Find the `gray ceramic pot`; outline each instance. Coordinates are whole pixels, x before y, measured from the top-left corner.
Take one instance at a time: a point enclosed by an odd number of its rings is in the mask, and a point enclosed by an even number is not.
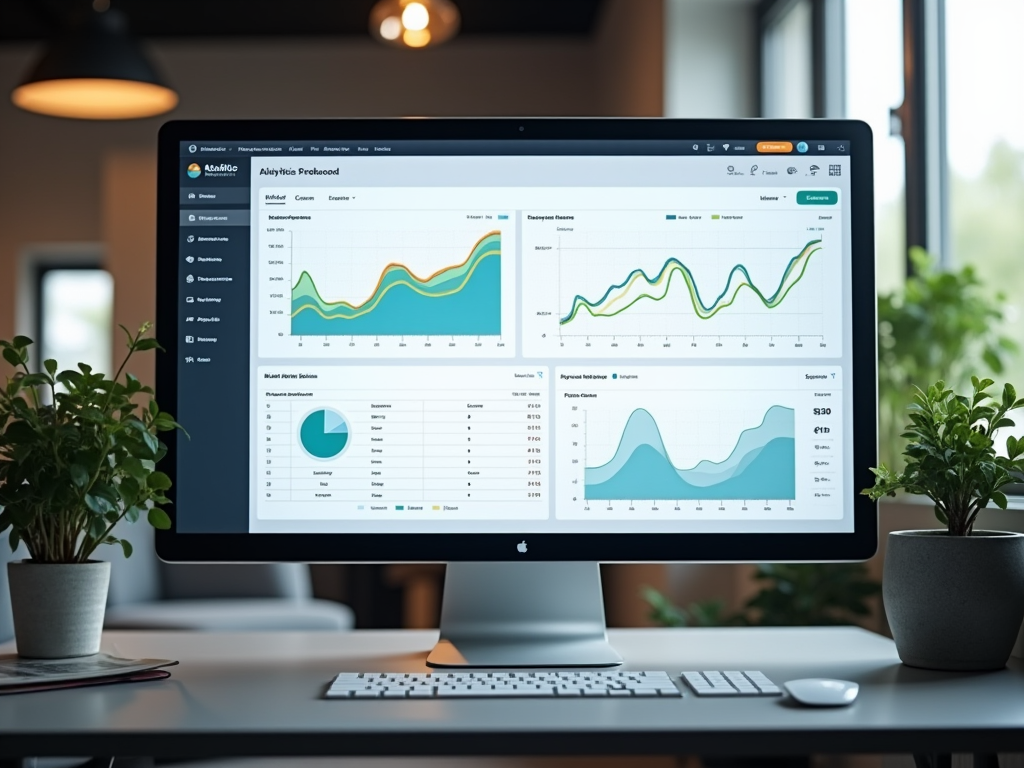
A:
[[[83,564],[42,564],[25,561],[7,563],[17,649],[20,656],[39,658],[63,658],[90,655],[99,651],[110,573],[110,562],[91,561]]]
[[[1024,534],[995,531],[975,531],[971,537],[950,537],[944,529],[890,532],[884,566],[883,596],[886,613],[901,660],[909,666],[947,670],[986,670],[1003,668],[1013,648],[1024,614]]]

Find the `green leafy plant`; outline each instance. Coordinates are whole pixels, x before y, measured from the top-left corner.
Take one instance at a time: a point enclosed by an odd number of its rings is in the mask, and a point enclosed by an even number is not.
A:
[[[903,424],[907,407],[913,400],[915,383],[943,379],[955,388],[966,387],[973,372],[984,371],[996,375],[1003,373],[1007,358],[1017,352],[1017,343],[999,332],[1004,320],[1004,294],[986,288],[971,265],[955,270],[939,270],[934,258],[921,248],[915,247],[908,252],[914,271],[900,291],[880,296],[878,302],[879,338],[879,393],[880,461],[896,469],[901,462]]]
[[[156,339],[145,337],[150,327],[147,322],[134,335],[121,325],[127,337],[128,352],[113,378],[107,378],[84,364],[59,373],[56,360],[44,360],[42,371],[32,373],[28,364],[31,339],[22,336],[0,341],[3,358],[16,369],[0,390],[0,534],[9,528],[12,551],[23,541],[35,563],[85,563],[100,544],[119,544],[126,558],[132,554],[131,544],[113,535],[114,526],[123,518],[135,523],[143,514],[155,528],[170,528],[170,517],[158,506],[170,503],[165,494],[172,484],[169,477],[155,468],[167,450],[156,433],[181,428],[171,415],[160,410],[152,396],[154,391],[124,369],[135,353],[161,348]],[[145,404],[134,402],[135,398],[149,396]]]
[[[992,502],[1005,510],[1008,501],[1001,489],[1024,471],[1024,439],[1008,436],[1005,443],[1006,456],[997,455],[993,433],[1002,428],[1016,426],[1006,413],[1024,406],[1024,399],[1017,399],[1014,387],[1007,383],[998,399],[986,391],[995,383],[990,379],[971,378],[972,396],[958,395],[941,380],[925,390],[917,389],[914,402],[908,407],[910,423],[902,435],[908,442],[904,451],[906,465],[903,471],[895,472],[882,465],[871,470],[876,475],[875,485],[861,492],[875,500],[900,490],[929,497],[934,503],[935,515],[952,536],[971,536],[978,513]]]
[[[720,600],[709,600],[695,602],[684,608],[675,605],[657,589],[646,585],[641,591],[641,595],[650,607],[649,619],[660,626],[673,627],[702,626],[720,626],[726,623],[724,612],[724,602]]]
[[[649,587],[644,589],[643,597],[651,607],[650,619],[661,626],[815,626],[853,624],[856,620],[871,615],[869,599],[880,593],[880,584],[869,577],[866,567],[857,563],[826,563],[822,564],[760,564],[753,577],[761,586],[756,595],[746,602],[742,610],[733,614],[724,613],[722,600],[698,601],[684,608],[677,607],[661,593]]]
[[[866,567],[859,563],[823,563],[819,564],[761,564],[753,578],[762,585],[758,593],[745,604],[745,623],[764,626],[804,626],[849,625],[871,614],[869,599],[880,592],[880,584],[869,577]]]

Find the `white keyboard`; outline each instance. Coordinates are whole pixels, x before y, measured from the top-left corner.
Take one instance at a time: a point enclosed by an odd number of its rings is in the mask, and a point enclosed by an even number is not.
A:
[[[665,671],[587,671],[501,671],[406,673],[341,673],[335,679],[326,694],[326,698],[494,698],[517,697],[566,697],[679,698],[683,694]]]
[[[685,671],[680,674],[691,689],[699,696],[780,696],[783,691],[762,673],[757,671]]]

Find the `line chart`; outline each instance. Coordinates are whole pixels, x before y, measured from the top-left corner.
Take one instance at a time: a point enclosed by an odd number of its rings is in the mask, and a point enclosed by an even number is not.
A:
[[[257,231],[260,255],[257,287],[260,353],[262,357],[335,359],[508,358],[517,354],[516,291],[518,236],[507,211],[440,207],[435,209],[378,207],[383,202],[393,202],[393,194],[360,192],[358,209],[343,189],[334,194],[321,194],[323,208],[295,209],[286,225],[281,223],[276,208],[262,214]],[[443,205],[444,195],[437,195],[438,206]]]
[[[400,262],[386,264],[370,295],[363,302],[327,301],[322,297],[310,273],[304,270],[292,291],[292,335],[497,335],[501,334],[501,232],[492,230],[476,241],[465,259],[459,263],[439,269],[425,277],[418,277],[410,267]]]
[[[720,214],[703,211],[666,216],[665,211],[562,211],[560,220],[539,211],[524,222],[521,233],[524,275],[522,301],[524,354],[560,358],[616,357],[657,359],[678,358],[831,357],[842,353],[842,236],[837,213],[795,209],[724,211]]]
[[[657,302],[668,299],[674,277],[679,276],[684,282],[695,317],[706,320],[734,304],[742,288],[749,288],[767,309],[773,309],[781,304],[790,291],[802,278],[813,255],[821,250],[821,239],[816,239],[807,243],[799,253],[790,260],[775,291],[767,295],[754,283],[746,266],[742,264],[735,265],[729,273],[725,288],[710,304],[705,305],[691,269],[674,257],[667,260],[653,279],[641,268],[634,269],[621,283],[609,287],[599,300],[591,301],[580,295],[574,296],[570,313],[560,319],[560,325],[570,324],[582,310],[592,317],[613,317],[627,311],[645,299]],[[642,281],[648,288],[663,287],[660,295],[649,293],[641,287],[638,293],[634,290]],[[743,277],[734,281],[737,274]]]

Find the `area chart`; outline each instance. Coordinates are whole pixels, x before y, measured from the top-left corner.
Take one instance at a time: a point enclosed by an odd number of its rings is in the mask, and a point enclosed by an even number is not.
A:
[[[496,336],[501,334],[501,232],[492,230],[473,244],[464,260],[421,277],[400,261],[389,263],[382,271],[376,285],[367,299],[359,303],[329,300],[321,295],[311,274],[303,270],[292,290],[291,305],[291,335],[401,336],[406,335]]]
[[[760,424],[745,430],[740,434],[730,455],[722,462],[701,461],[691,468],[683,469],[674,466],[654,417],[645,408],[638,408],[629,416],[613,458],[606,464],[585,468],[585,492],[588,499],[628,500],[633,499],[670,499],[681,500],[794,499],[796,494],[794,410],[777,405],[769,408]]]
[[[813,255],[821,251],[821,239],[808,242],[787,264],[779,283],[771,293],[765,293],[752,279],[745,264],[736,264],[730,271],[724,288],[712,301],[705,303],[691,269],[675,257],[669,258],[653,278],[642,269],[635,269],[620,283],[610,286],[599,299],[591,300],[576,294],[567,314],[560,318],[560,325],[568,325],[582,313],[595,317],[612,317],[628,311],[642,301],[660,302],[670,298],[674,284],[682,283],[676,290],[685,292],[695,315],[706,321],[734,303],[742,289],[746,288],[753,292],[764,307],[770,310],[780,305],[793,287],[801,280]]]

